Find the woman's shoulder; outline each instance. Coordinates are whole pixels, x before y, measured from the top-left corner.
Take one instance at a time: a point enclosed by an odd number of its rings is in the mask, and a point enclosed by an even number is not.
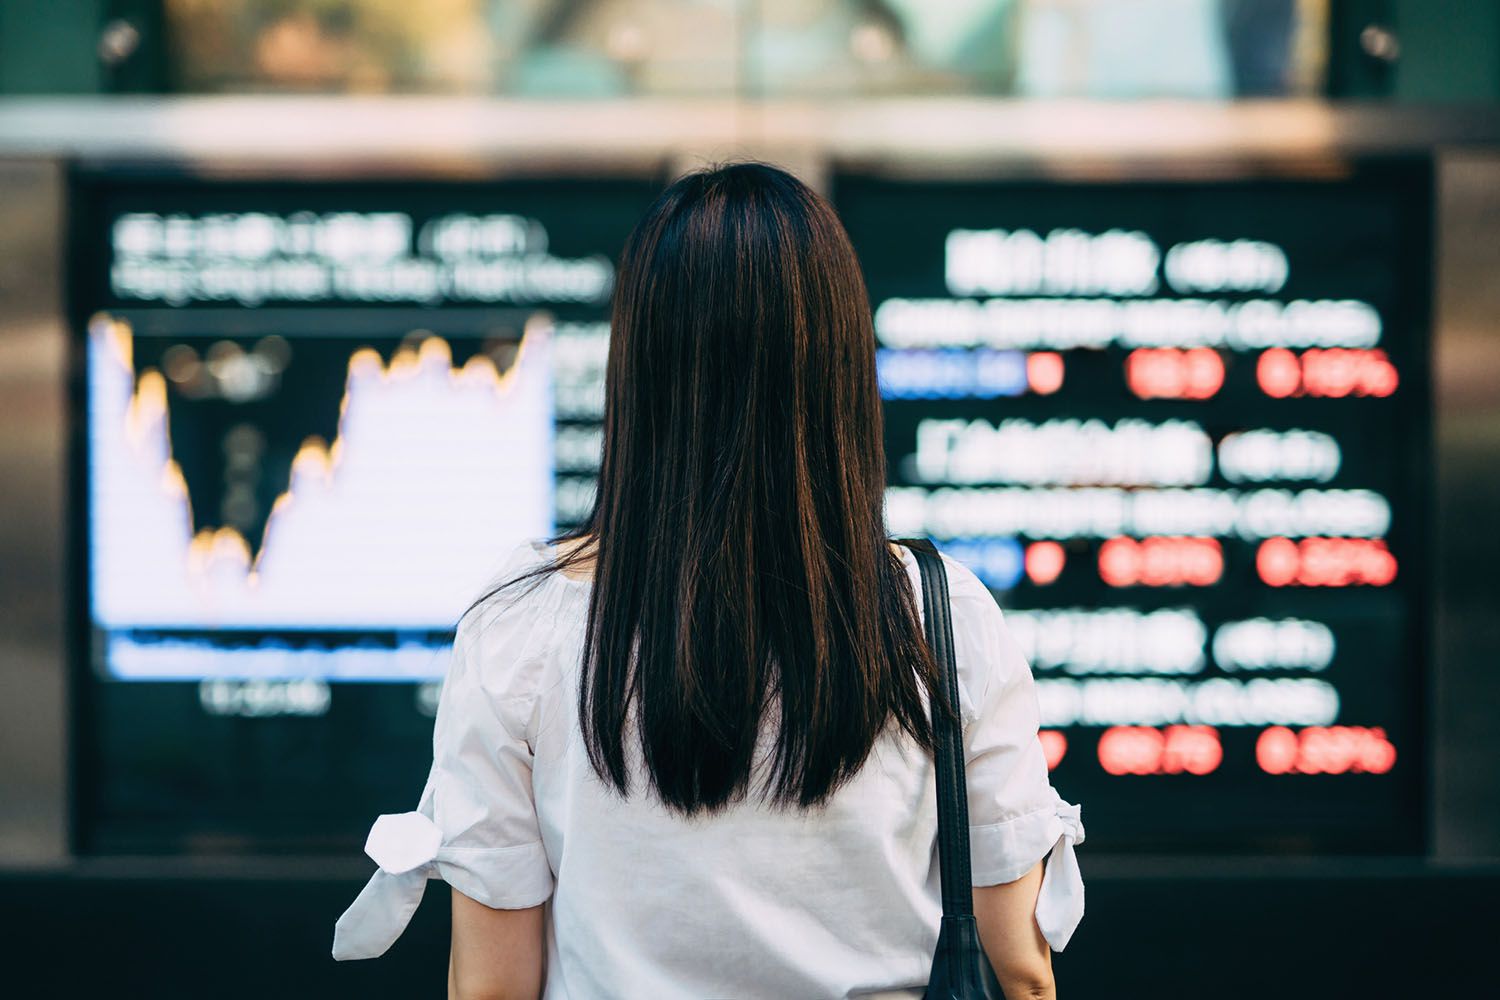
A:
[[[956,629],[961,618],[966,625],[980,623],[996,624],[1003,618],[1001,610],[989,588],[967,565],[947,553],[939,551],[947,582],[951,615]],[[921,579],[913,554],[904,546],[899,546],[915,587],[921,588]],[[917,592],[920,604],[920,588]]]
[[[526,539],[504,551],[471,605],[465,611],[456,626],[454,644],[459,667],[470,673],[492,701],[529,701],[549,685],[553,657],[548,654],[567,631],[563,624],[577,617],[576,585],[551,568],[552,550],[546,539]]]
[[[980,707],[997,684],[1005,684],[1017,679],[1018,672],[1030,673],[1030,668],[1006,622],[1004,614],[993,592],[967,565],[950,555],[941,553],[947,577],[955,659],[958,676],[960,700],[964,718],[970,720],[977,716]]]
[[[960,609],[971,615],[990,615],[1001,616],[1001,610],[991,590],[967,564],[946,553],[941,553],[949,581],[950,600],[956,612]]]
[[[503,616],[510,620],[555,611],[561,604],[567,589],[557,585],[574,582],[553,567],[556,548],[547,538],[527,538],[502,549],[462,617],[459,627],[487,627]]]

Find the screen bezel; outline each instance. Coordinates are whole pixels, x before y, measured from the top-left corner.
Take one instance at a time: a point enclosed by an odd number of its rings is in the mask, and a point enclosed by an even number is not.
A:
[[[865,175],[913,181],[985,181],[1001,185],[1104,185],[1127,188],[1138,183],[1234,184],[1265,179],[1337,184],[1340,178],[1389,174],[1398,179],[1415,238],[1397,267],[1411,278],[1411,306],[1422,321],[1423,350],[1414,353],[1420,367],[1403,373],[1403,383],[1418,397],[1409,403],[1423,415],[1418,426],[1405,428],[1419,522],[1413,534],[1422,541],[1401,568],[1423,599],[1414,601],[1406,680],[1418,739],[1408,752],[1414,759],[1411,798],[1419,804],[1408,854],[1428,854],[1431,847],[1432,690],[1436,671],[1433,629],[1436,601],[1432,552],[1435,463],[1432,380],[1435,197],[1433,157],[1428,152],[1315,160],[1266,160],[1247,169],[1243,164],[1175,164],[1169,176],[1045,177],[1034,171],[935,168],[928,173],[908,165],[892,172],[866,161],[833,162],[828,170],[835,200],[839,175]],[[80,300],[82,274],[100,272],[101,248],[88,238],[99,221],[97,195],[112,184],[179,181],[191,185],[211,185],[223,179],[292,184],[307,179],[287,171],[213,174],[184,161],[72,163],[67,180],[67,229],[63,273],[68,328],[68,463],[66,552],[68,592],[66,601],[69,725],[69,844],[74,853],[90,854],[94,822],[89,787],[98,780],[96,716],[88,558],[87,425],[83,338],[87,312]],[[392,186],[473,183],[476,177],[394,173],[359,179]],[[493,181],[642,178],[638,171],[593,173],[582,171],[561,177],[550,173],[495,174]],[[1164,855],[1257,853],[1171,850]],[[1309,856],[1346,855],[1357,851],[1317,850]],[[670,175],[664,163],[653,176],[663,181]],[[1132,858],[1159,852],[1130,852]]]

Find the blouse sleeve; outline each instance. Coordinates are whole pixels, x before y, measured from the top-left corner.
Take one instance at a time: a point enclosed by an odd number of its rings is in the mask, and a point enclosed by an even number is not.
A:
[[[1045,858],[1046,865],[1036,911],[1038,925],[1052,949],[1062,952],[1080,921],[1084,911],[1084,888],[1073,846],[1084,841],[1080,806],[1063,801],[1050,783],[1045,755],[1039,737],[1039,706],[1031,670],[988,589],[967,569],[945,558],[949,571],[955,651],[961,692],[970,694],[963,712],[973,886],[985,886],[1015,881]]]
[[[536,621],[530,609],[503,609],[484,604],[460,621],[438,705],[434,728],[433,762],[416,811],[378,816],[369,833],[364,849],[379,868],[336,924],[332,956],[339,960],[369,958],[383,954],[403,931],[421,901],[428,878],[439,878],[480,903],[495,908],[523,908],[541,904],[552,894],[553,876],[543,845],[531,785],[537,670],[542,659],[533,649],[550,623]]]

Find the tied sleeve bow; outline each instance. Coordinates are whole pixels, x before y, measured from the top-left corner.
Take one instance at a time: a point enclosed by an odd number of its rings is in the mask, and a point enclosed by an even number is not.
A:
[[[496,908],[525,908],[542,904],[551,894],[554,882],[544,846],[540,840],[505,846],[469,846],[451,841],[426,810],[379,815],[368,836],[364,850],[380,867],[336,923],[332,955],[337,960],[376,958],[385,953],[405,929],[422,900],[428,878],[439,878],[481,904]],[[423,810],[430,801],[424,794]]]
[[[1074,848],[1074,844],[1084,842],[1084,831],[1081,821],[1081,810],[1078,805],[1059,801],[1056,816],[1061,826],[1061,832],[1049,854],[1036,908],[1038,927],[1053,950],[1062,952],[1084,915],[1084,887]]]
[[[380,868],[336,923],[332,955],[337,960],[373,958],[383,954],[403,932],[422,899],[428,878],[437,876],[436,863],[442,853],[442,835],[437,825],[421,811],[380,815],[369,832],[364,851]]]

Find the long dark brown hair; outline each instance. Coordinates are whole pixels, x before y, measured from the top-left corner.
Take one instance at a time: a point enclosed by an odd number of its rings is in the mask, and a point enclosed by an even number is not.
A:
[[[763,796],[780,807],[818,805],[860,769],[877,738],[892,721],[930,753],[933,733],[921,699],[936,690],[936,668],[920,632],[912,590],[900,559],[889,547],[883,512],[885,466],[872,317],[861,271],[846,233],[828,202],[786,171],[757,161],[697,169],[675,181],[652,204],[623,247],[613,296],[600,475],[592,514],[585,523],[554,538],[558,556],[520,580],[593,562],[578,708],[581,731],[594,772],[623,795],[629,792],[627,749],[632,723],[650,783],[667,806],[685,815],[712,811],[748,793],[762,718],[774,710],[777,730]]]

